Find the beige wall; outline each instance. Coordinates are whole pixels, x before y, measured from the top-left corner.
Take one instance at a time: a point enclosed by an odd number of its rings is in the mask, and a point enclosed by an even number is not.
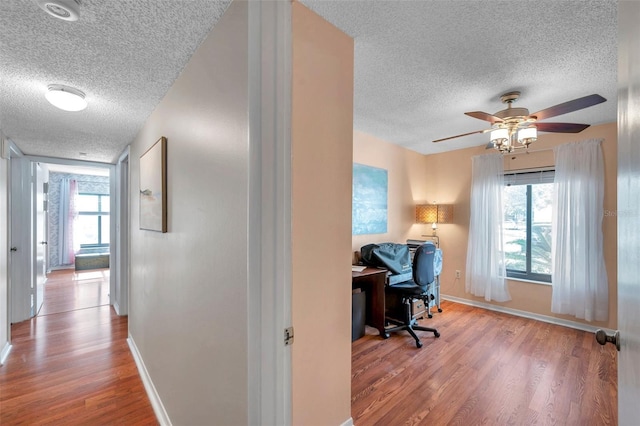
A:
[[[387,142],[365,133],[358,131],[354,131],[353,162],[385,169],[388,173],[388,196],[387,205],[388,211],[387,234],[352,235],[352,251],[359,251],[362,246],[370,243],[391,242],[404,242],[409,238],[421,238],[422,234],[431,234],[430,225],[415,224],[415,205],[421,203],[431,203],[435,201],[443,203],[451,201],[445,194],[432,191],[429,185],[431,174],[426,166],[426,156]]]
[[[173,425],[239,425],[248,423],[248,333],[247,284],[248,139],[248,4],[235,0],[195,53],[179,77],[149,118],[131,146],[130,164],[131,178],[131,268],[129,331]],[[168,141],[168,233],[139,230],[139,156],[163,135]]]
[[[475,297],[465,292],[464,279],[469,220],[471,169],[471,156],[487,153],[483,146],[424,156],[356,131],[354,141],[354,162],[380,167],[389,170],[389,234],[358,236],[352,236],[352,249],[356,250],[366,243],[386,241],[402,242],[407,238],[417,238],[423,233],[431,233],[427,225],[413,225],[413,207],[422,202],[454,203],[454,223],[439,225],[438,233],[443,254],[443,271],[441,277],[441,290],[442,294],[484,303],[484,299]],[[552,147],[559,144],[593,138],[604,138],[603,149],[605,161],[605,192],[604,205],[605,211],[616,212],[617,141],[616,123],[590,127],[579,134],[557,134],[541,133],[537,142],[532,147],[532,153],[505,156],[505,170],[547,166],[554,164]],[[551,314],[551,285],[509,280],[508,284],[513,301],[496,305],[571,321],[584,322],[571,316]],[[609,322],[587,324],[616,329],[617,322],[617,229],[615,216],[605,216],[603,221],[604,251],[609,283]],[[455,279],[455,270],[461,270],[461,278]]]
[[[296,341],[292,347],[293,425],[339,425],[350,419],[351,360],[351,276],[350,269],[351,199],[353,104],[353,40],[299,3],[292,4],[293,79],[292,84],[292,315]]]
[[[441,293],[480,302],[484,301],[465,292],[465,281],[466,251],[468,235],[471,174],[471,157],[486,152],[483,146],[427,156],[427,166],[436,178],[434,184],[440,192],[450,192],[455,206],[455,224],[442,225],[439,231],[443,253],[443,271],[441,277]],[[532,146],[531,151],[546,150],[529,154],[505,155],[505,169],[516,169],[554,165],[552,147],[564,143],[594,138],[604,138],[603,148],[605,164],[605,186],[604,209],[611,212],[616,211],[617,147],[616,122],[603,125],[593,126],[578,134],[562,134],[540,133],[538,141]],[[570,316],[551,313],[551,285],[508,280],[508,286],[513,300],[505,303],[494,303],[497,305],[543,315],[579,322],[585,322]],[[617,231],[615,216],[605,216],[603,222],[604,250],[610,290],[609,297],[609,321],[601,323],[584,323],[616,329],[617,319],[617,293],[616,289],[617,273]],[[460,279],[455,279],[455,270],[459,270],[463,273]]]

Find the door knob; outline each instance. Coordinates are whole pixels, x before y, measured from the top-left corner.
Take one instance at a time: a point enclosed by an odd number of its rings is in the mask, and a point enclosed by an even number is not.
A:
[[[17,247],[11,247],[10,250],[12,252],[17,252],[18,248],[17,250]]]
[[[41,245],[47,245],[47,242],[45,241],[40,242]]]
[[[615,345],[617,350],[620,351],[620,331],[615,331],[614,335],[607,335],[605,331],[601,329],[598,329],[595,334],[597,342],[601,345],[606,345],[607,342]]]

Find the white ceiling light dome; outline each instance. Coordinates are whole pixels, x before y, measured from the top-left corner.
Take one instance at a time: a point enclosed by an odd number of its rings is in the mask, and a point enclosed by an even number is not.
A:
[[[68,21],[76,21],[79,19],[80,11],[80,0],[35,0],[36,4],[47,13],[57,18]]]
[[[46,99],[53,105],[62,110],[75,112],[83,110],[87,107],[87,103],[85,99],[85,94],[80,90],[70,87],[58,84],[53,84],[48,86],[48,90],[45,95]]]

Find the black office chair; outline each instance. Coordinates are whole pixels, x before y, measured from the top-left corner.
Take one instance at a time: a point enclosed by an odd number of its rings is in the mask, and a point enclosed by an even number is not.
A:
[[[434,268],[434,259],[436,248],[433,243],[425,243],[417,248],[413,260],[413,280],[406,281],[391,285],[386,285],[386,293],[393,299],[399,300],[402,306],[395,312],[400,312],[403,318],[402,320],[390,317],[386,318],[387,322],[397,326],[385,329],[385,333],[406,330],[415,338],[418,349],[423,346],[414,330],[433,332],[436,338],[441,335],[436,329],[417,325],[417,319],[412,316],[411,304],[414,299],[422,299],[426,306],[428,306],[430,296],[428,292],[429,288],[435,281]]]

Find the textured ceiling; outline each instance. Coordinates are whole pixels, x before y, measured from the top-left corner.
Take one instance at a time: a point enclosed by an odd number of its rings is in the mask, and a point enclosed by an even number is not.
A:
[[[27,154],[105,162],[113,162],[126,145],[132,142],[142,125],[177,77],[193,53],[225,10],[230,1],[195,0],[83,0],[78,22],[69,22],[50,17],[31,0],[1,0],[0,5],[0,129]],[[83,90],[89,105],[85,111],[71,113],[58,110],[44,99],[48,84],[64,84]]]
[[[617,2],[609,0],[484,1],[438,0],[404,1],[323,1],[301,0],[306,5],[355,39],[355,75],[354,128],[422,153],[432,153],[486,144],[488,135],[476,135],[433,144],[432,140],[488,128],[489,123],[463,115],[468,111],[496,112],[505,108],[499,99],[501,94],[515,90],[523,92],[515,106],[528,108],[531,113],[570,100],[595,93],[605,96],[608,102],[576,112],[551,118],[544,122],[571,122],[597,124],[616,121],[617,110]]]
[[[355,39],[355,128],[425,154],[484,144],[487,135],[475,135],[435,144],[431,140],[488,128],[488,123],[463,115],[467,111],[495,112],[504,108],[498,97],[506,91],[521,90],[522,98],[516,105],[534,111],[597,92],[609,100],[595,107],[545,120],[594,124],[616,121],[617,38],[617,3],[612,0],[483,1],[439,0],[403,1],[321,1],[303,0],[306,5]],[[68,22],[49,17],[31,0],[1,0],[0,5],[0,129],[27,154],[107,162],[113,162],[125,146],[131,142],[147,118],[179,74],[193,52],[228,6],[229,1],[197,0],[82,0],[80,21]],[[85,92],[90,107],[78,113],[65,113],[49,105],[43,97],[48,84],[67,84]]]

